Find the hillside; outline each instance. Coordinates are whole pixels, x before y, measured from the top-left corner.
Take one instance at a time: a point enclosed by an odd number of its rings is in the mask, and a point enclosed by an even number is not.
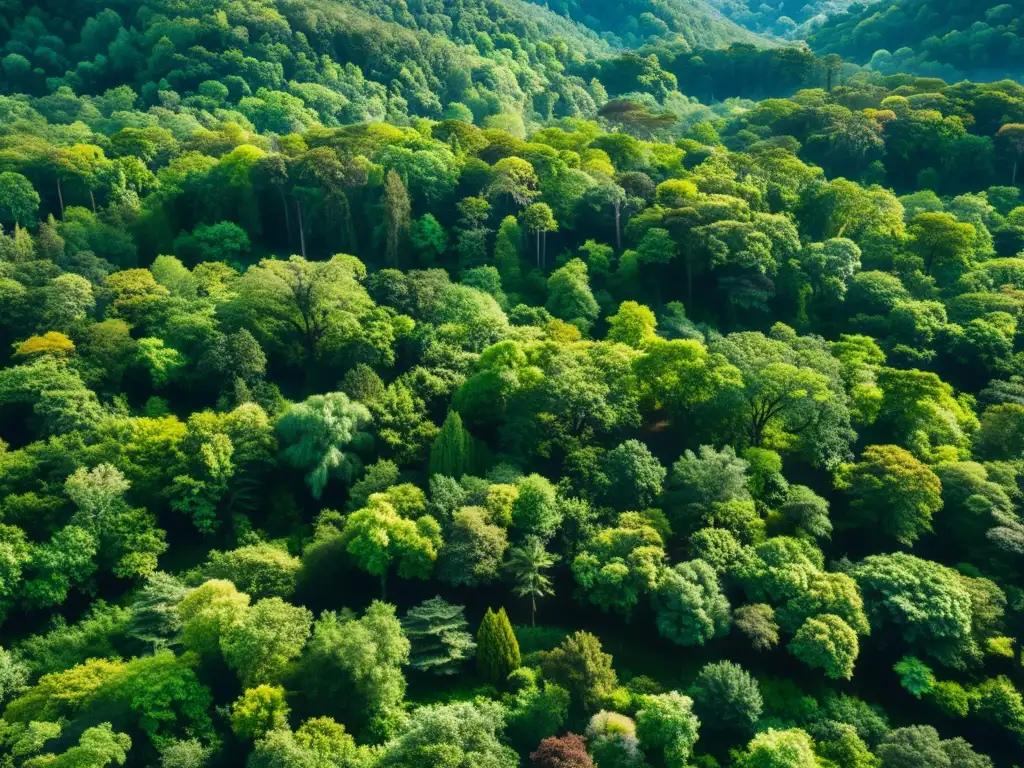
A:
[[[1024,86],[1009,79],[987,84],[867,71],[797,46],[764,45],[693,3],[655,5],[618,24],[611,6],[586,20],[517,0],[5,0],[0,14],[0,768],[1019,768],[1024,739]]]
[[[832,17],[807,36],[807,41],[818,55],[836,54],[885,74],[910,72],[924,76],[940,77],[950,82],[965,78],[987,81],[1010,77],[1018,80],[1024,58],[1024,1],[1000,2],[993,0],[895,0],[890,2],[851,6],[846,12]]]
[[[635,48],[651,42],[679,40],[694,48],[720,48],[735,42],[746,42],[767,45],[766,41],[727,18],[708,0],[668,0],[664,2],[649,0],[627,0],[623,3],[609,0],[547,0],[544,5],[560,15],[564,15],[598,33],[612,44],[619,47]]]
[[[718,9],[731,20],[753,31],[761,34],[802,39],[809,29],[816,27],[831,17],[844,12],[855,0],[789,0],[789,2],[767,3],[757,0],[707,0],[710,4]]]

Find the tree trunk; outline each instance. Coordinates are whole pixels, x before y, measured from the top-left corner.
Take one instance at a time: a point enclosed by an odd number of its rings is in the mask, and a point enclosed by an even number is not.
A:
[[[541,265],[540,242],[540,231],[538,228],[535,233],[536,239],[536,260],[537,268],[540,269]]]
[[[285,218],[287,243],[286,244],[289,249],[292,241],[292,229],[290,216],[290,212],[283,186],[280,191],[281,200]]]
[[[688,255],[686,260],[687,280],[687,306],[692,312],[692,273],[693,269],[692,260],[692,256]]]
[[[535,628],[536,626],[535,620],[536,610],[536,596],[533,594],[531,594],[531,626]]]
[[[64,203],[62,194],[61,181],[58,175],[56,182],[60,211],[60,218],[63,219],[64,217]]]
[[[621,201],[616,200],[614,204],[616,237],[616,250],[621,253]]]
[[[296,204],[299,232],[300,238],[301,254],[304,259],[306,258],[306,246],[301,204],[297,199]]]
[[[97,208],[94,193],[91,187],[89,191],[93,213],[96,213]]]
[[[542,269],[546,269],[546,245],[547,231],[544,231],[542,238]]]

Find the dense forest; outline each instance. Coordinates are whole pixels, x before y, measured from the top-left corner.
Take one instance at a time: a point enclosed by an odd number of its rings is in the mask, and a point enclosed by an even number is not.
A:
[[[906,73],[955,80],[967,77],[980,80],[992,80],[1005,77],[1020,78],[1020,65],[1024,57],[1024,40],[1020,37],[1024,24],[1024,3],[1019,0],[938,0],[884,0],[876,3],[866,2],[848,5],[844,13],[834,14],[807,32],[808,43],[818,52],[839,54],[857,63],[867,63],[873,69],[885,74]]]
[[[1012,5],[982,14],[1008,47],[970,47],[1006,80],[939,80],[927,60],[967,73],[983,68],[952,57],[951,29],[987,35],[971,13],[893,17],[920,2],[870,11],[896,26],[885,38],[859,31],[870,8],[813,2],[796,9],[722,2],[530,4],[524,0],[42,0],[7,0],[0,16],[0,768],[1015,768],[1024,760],[1024,170],[1024,97]],[[811,48],[779,39],[811,21]],[[875,66],[881,40],[900,54],[893,68]]]

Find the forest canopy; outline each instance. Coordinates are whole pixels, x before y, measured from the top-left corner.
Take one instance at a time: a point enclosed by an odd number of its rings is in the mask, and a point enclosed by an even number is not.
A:
[[[22,1],[0,10],[0,767],[328,768],[1012,768],[1024,749],[1024,344],[1023,88],[1004,59],[989,82],[955,81],[981,67],[943,54],[931,13],[895,25],[922,61],[886,67],[827,38],[868,11],[856,5],[812,3],[789,21],[814,28],[810,48],[784,43],[780,9],[700,2],[540,5],[512,0],[419,3],[289,0]],[[1017,40],[1009,6],[989,10],[986,23]],[[961,30],[967,8],[941,22]]]

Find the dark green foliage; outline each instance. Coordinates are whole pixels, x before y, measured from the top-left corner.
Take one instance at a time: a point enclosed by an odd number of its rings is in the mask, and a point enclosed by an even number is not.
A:
[[[447,416],[430,449],[429,468],[430,475],[442,475],[458,479],[470,471],[472,454],[472,438],[464,427],[460,415],[452,410]]]
[[[477,670],[484,679],[496,686],[502,684],[509,674],[520,666],[521,662],[519,647],[505,611],[503,607],[496,613],[489,608],[481,623],[476,636],[477,652]]]
[[[738,665],[727,661],[707,665],[701,671],[690,690],[694,703],[694,711],[707,728],[731,731],[738,734],[748,734],[753,731],[761,715],[763,705],[761,693],[758,684],[748,672]]]
[[[182,768],[234,764],[263,768],[511,768],[530,759],[546,768],[693,765],[990,768],[963,735],[1010,765],[1024,737],[1024,698],[1019,687],[1024,423],[1024,208],[1018,185],[1024,152],[1024,88],[1016,84],[1020,3],[902,0],[866,7],[839,0],[765,4],[751,0],[596,1],[168,0],[0,3],[0,765],[7,768],[71,765]],[[476,674],[462,609],[431,594],[474,608],[515,598],[518,639],[503,609],[481,623]],[[890,734],[885,711],[911,695],[921,700],[892,720],[919,724]],[[817,47],[776,44],[739,26]],[[700,652],[670,654],[664,639]]]
[[[473,656],[476,646],[471,635],[467,630],[468,624],[463,614],[464,608],[447,603],[439,597],[434,597],[409,610],[402,621],[402,629],[411,646],[409,665],[414,670],[440,675],[458,675],[462,666]]]

